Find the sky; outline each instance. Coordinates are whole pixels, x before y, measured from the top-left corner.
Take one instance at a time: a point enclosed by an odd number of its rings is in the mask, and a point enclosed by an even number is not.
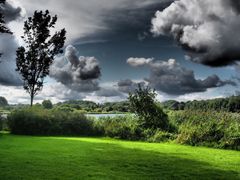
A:
[[[55,31],[66,28],[67,36],[64,48],[64,53],[56,56],[54,62],[51,66],[49,76],[45,79],[43,89],[35,98],[35,103],[48,98],[55,103],[73,99],[93,101],[99,103],[126,100],[129,92],[133,92],[139,83],[155,89],[158,95],[157,99],[161,101],[172,99],[182,101],[218,98],[239,94],[240,72],[239,60],[240,56],[240,36],[238,32],[240,28],[240,3],[235,0],[117,0],[67,0],[7,0],[6,5],[0,7],[0,11],[5,15],[5,20],[13,35],[0,34],[0,50],[3,54],[0,65],[0,96],[4,96],[12,104],[22,103],[29,104],[29,95],[23,90],[21,77],[16,70],[16,57],[15,53],[17,48],[25,45],[21,39],[24,21],[37,10],[49,10],[52,15],[57,15],[58,19]]]

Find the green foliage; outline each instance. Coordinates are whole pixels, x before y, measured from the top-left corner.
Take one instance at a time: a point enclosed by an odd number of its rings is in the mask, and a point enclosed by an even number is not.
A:
[[[163,104],[163,108],[171,110],[191,110],[195,111],[196,110],[207,111],[211,110],[221,112],[221,111],[230,112],[240,112],[240,96],[230,96],[232,97],[225,98],[221,98],[209,100],[205,100],[197,101],[197,100],[185,102],[180,102],[173,100],[166,101],[161,104]]]
[[[128,116],[107,117],[101,118],[99,119],[94,121],[95,132],[98,132],[98,135],[107,136],[113,138],[117,138],[129,140],[139,140],[153,142],[163,142],[172,140],[176,138],[176,135],[173,134],[168,132],[164,132],[159,129],[143,129],[139,124],[138,118],[136,116],[130,115]]]
[[[16,134],[34,135],[47,134],[48,134],[48,129],[50,126],[51,125],[49,117],[49,113],[47,110],[41,109],[37,107],[33,107],[31,108],[27,108],[19,110],[16,110],[12,112],[11,113],[8,117],[9,122],[9,126],[11,130],[11,133]]]
[[[169,100],[164,102],[163,101],[162,105],[164,109],[175,110],[183,110],[185,107],[185,103],[184,102],[180,102],[173,100]]]
[[[143,139],[149,142],[165,142],[174,140],[176,137],[176,135],[172,133],[167,132],[159,130],[146,129],[145,131],[144,129],[143,135],[145,139]]]
[[[61,102],[63,103],[58,103],[57,106],[66,106],[77,109],[85,109],[92,110],[96,108],[98,108],[98,104],[97,104],[94,102],[89,101],[77,100],[68,100],[70,101]]]
[[[54,110],[68,112],[74,112],[75,109],[71,107],[73,106],[67,104],[63,104],[55,107],[54,106]]]
[[[8,102],[5,97],[0,97],[0,106],[3,107],[8,106]]]
[[[23,108],[15,110],[9,115],[9,125],[10,129],[13,134],[36,135],[75,135],[98,136],[105,136],[129,140],[139,140],[153,142],[175,141],[178,143],[191,145],[195,146],[199,145],[220,148],[240,150],[240,115],[236,113],[197,111],[171,111],[168,113],[169,121],[167,132],[159,128],[146,128],[142,126],[139,116],[131,115],[112,117],[106,117],[98,119],[89,119],[80,113],[83,110],[77,110],[73,109],[66,104],[56,107],[50,110],[44,108],[36,105],[31,108]]]
[[[53,107],[53,105],[51,101],[49,100],[45,100],[42,102],[42,106],[46,109],[52,109]]]
[[[15,134],[34,135],[94,135],[93,130],[93,121],[88,119],[82,114],[74,112],[70,112],[54,110],[52,111],[35,106],[31,108],[25,108],[20,110],[16,110],[11,113],[8,118],[9,120],[9,126],[11,130],[11,133]]]
[[[0,119],[0,131],[2,131],[3,127],[3,122],[1,117]]]
[[[140,125],[144,128],[147,129],[156,129],[167,130],[168,128],[168,119],[167,114],[164,113],[160,106],[159,107],[155,101],[156,93],[149,88],[150,87],[145,88],[140,85],[139,86],[138,90],[137,88],[134,93],[130,93],[129,96],[130,107],[133,113],[134,113],[138,116]]]
[[[128,115],[130,116],[118,116],[113,118],[111,117],[104,117],[97,120],[95,120],[95,131],[100,135],[108,136],[108,137],[124,139],[129,140],[138,140],[142,138],[142,130],[139,126],[136,117],[132,116]]]
[[[56,106],[59,107],[66,106],[76,110],[82,110],[89,113],[124,113],[129,111],[129,103],[128,101],[118,102],[113,102],[111,103],[107,102],[103,104],[96,104],[95,102],[78,100],[71,100],[60,103],[57,103]]]
[[[108,112],[129,112],[129,101],[123,101],[121,102],[112,102],[110,103],[108,102],[101,105],[102,110]]]
[[[53,61],[56,55],[63,51],[61,50],[62,46],[63,48],[66,37],[66,33],[65,29],[59,30],[61,31],[56,32],[52,35],[51,29],[54,28],[57,21],[57,16],[51,17],[48,10],[44,13],[41,11],[34,11],[33,17],[29,17],[27,21],[25,21],[24,26],[24,35],[22,37],[27,47],[19,47],[17,50],[17,56],[16,60],[17,70],[21,74],[24,83],[23,88],[30,94],[31,100],[31,104],[32,106],[34,96],[42,89],[43,85],[44,78],[49,74],[49,68]]]
[[[202,145],[221,148],[228,148],[240,150],[240,115],[235,113],[225,113],[213,112],[191,111],[185,111],[181,112],[178,112],[171,116],[171,122],[175,124],[178,128],[178,135],[177,142],[192,145]]]

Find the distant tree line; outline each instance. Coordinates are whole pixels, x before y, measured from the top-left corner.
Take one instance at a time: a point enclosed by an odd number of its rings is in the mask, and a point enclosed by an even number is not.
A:
[[[183,102],[179,102],[175,100],[171,100],[163,102],[160,104],[164,109],[173,110],[198,110],[207,111],[211,110],[221,112],[219,111],[230,112],[240,112],[240,96],[233,96],[226,98],[221,98],[209,100],[205,100],[197,101],[198,100]],[[50,100],[43,100],[42,106],[47,109],[57,108],[66,111],[73,111],[77,110],[88,113],[125,113],[130,112],[130,101],[114,102],[108,102],[101,104],[90,101],[76,100],[71,100],[63,102],[58,103],[53,105]],[[8,105],[8,101],[4,97],[0,97],[0,107],[4,107],[8,106],[14,108],[19,108],[27,106],[25,105]]]
[[[215,111],[234,112],[240,112],[240,96],[232,96],[230,97],[224,98],[220,98],[208,100],[204,100],[196,101],[198,100],[183,102],[179,102],[175,100],[171,100],[167,101],[161,103],[161,105],[164,109],[173,110],[198,110],[207,111],[211,110]],[[83,110],[89,112],[94,112],[98,113],[107,112],[130,112],[130,102],[128,101],[116,102],[108,102],[101,104],[96,103],[89,101],[75,100],[72,100],[56,104],[56,106],[62,107],[66,107],[79,110]]]
[[[209,100],[203,100],[197,101],[197,100],[185,102],[180,102],[173,100],[166,101],[162,103],[163,108],[171,110],[200,110],[207,111],[212,110],[216,111],[235,112],[240,112],[240,96],[230,96],[232,97],[224,98],[220,98]]]
[[[88,112],[102,113],[115,112],[123,112],[123,113],[131,111],[129,109],[129,103],[128,101],[116,102],[108,102],[101,104],[90,101],[76,100],[68,100],[70,101],[61,102],[56,104],[55,107],[55,108],[59,108],[67,110],[67,109],[71,110],[80,110]]]

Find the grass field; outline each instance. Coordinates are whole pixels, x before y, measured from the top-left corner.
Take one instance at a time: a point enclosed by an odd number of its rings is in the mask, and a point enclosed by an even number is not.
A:
[[[23,179],[23,180],[34,179],[205,179],[240,179],[240,152],[234,151],[220,150],[197,147],[192,147],[166,143],[160,144],[154,144],[138,142],[131,142],[101,138],[86,138],[52,137],[36,137],[5,135],[0,136],[0,180]]]

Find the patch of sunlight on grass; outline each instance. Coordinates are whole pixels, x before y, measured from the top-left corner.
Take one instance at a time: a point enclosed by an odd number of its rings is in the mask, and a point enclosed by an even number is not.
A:
[[[197,147],[184,146],[175,144],[161,143],[151,143],[124,141],[106,138],[50,137],[15,136],[5,134],[0,137],[0,179],[86,179],[205,179],[240,179],[240,152]]]

